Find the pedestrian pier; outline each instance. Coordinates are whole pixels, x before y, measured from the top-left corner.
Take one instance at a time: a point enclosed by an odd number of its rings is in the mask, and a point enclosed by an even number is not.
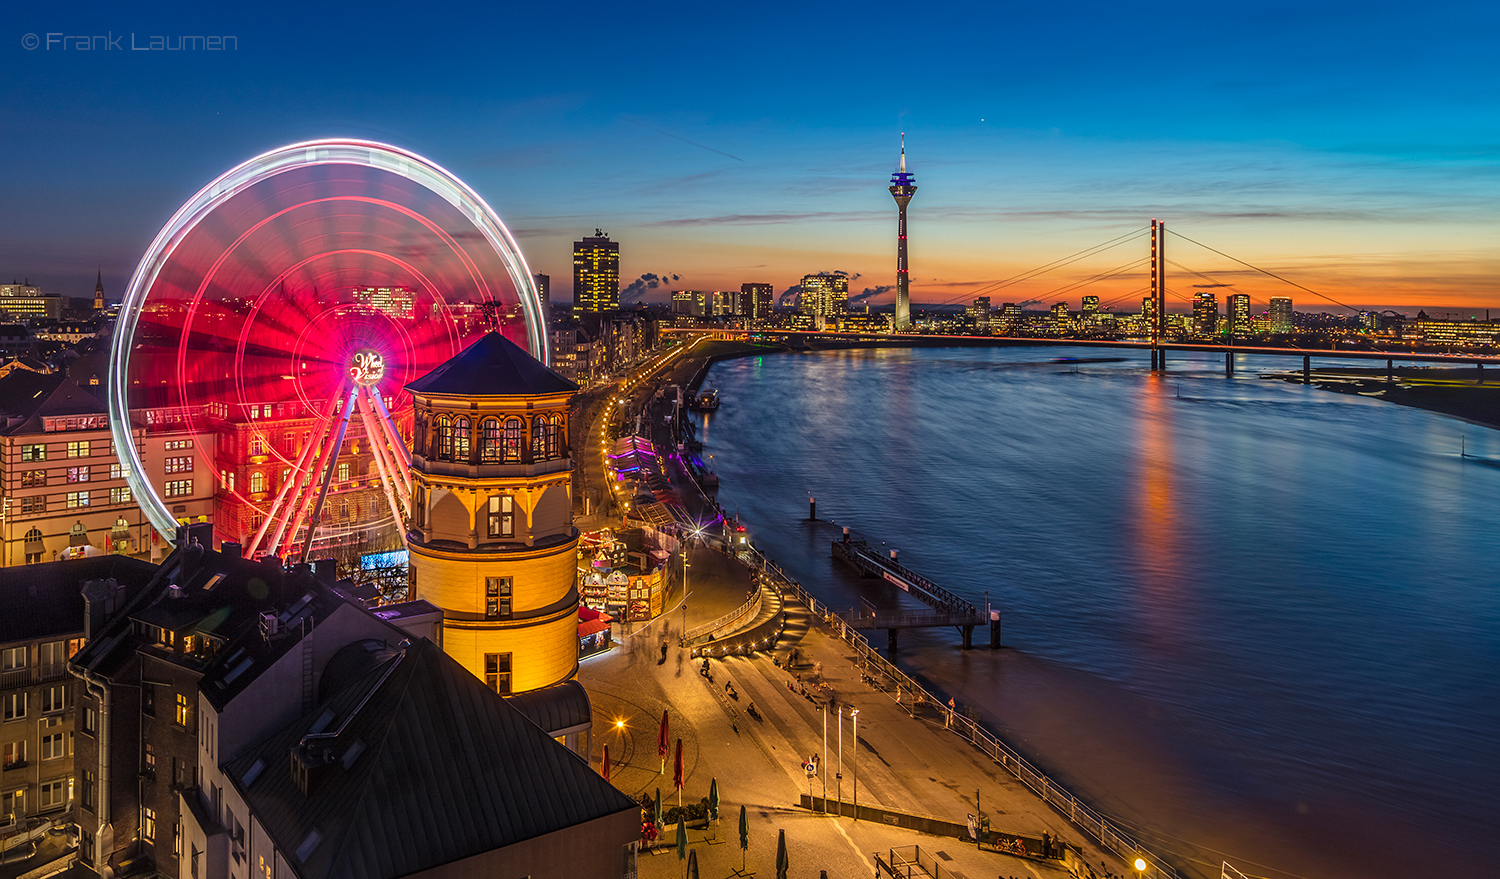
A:
[[[931,607],[932,613],[890,612],[872,611],[858,614],[852,613],[843,621],[852,629],[886,629],[888,633],[888,657],[894,659],[897,649],[899,629],[907,628],[954,627],[961,632],[963,649],[971,649],[973,629],[986,621],[986,614],[969,602],[898,562],[895,549],[890,551],[890,558],[886,558],[870,547],[866,541],[852,539],[846,530],[843,539],[832,543],[832,556],[843,561],[865,577],[884,579]],[[990,612],[988,616],[991,629],[991,649],[1000,647],[1000,618],[998,612]]]

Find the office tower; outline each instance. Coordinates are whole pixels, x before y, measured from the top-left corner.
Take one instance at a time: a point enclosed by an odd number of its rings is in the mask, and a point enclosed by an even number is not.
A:
[[[1099,298],[1096,294],[1082,297],[1082,315],[1086,321],[1098,312]]]
[[[1198,335],[1212,335],[1217,331],[1218,317],[1218,302],[1214,293],[1203,291],[1194,294],[1193,308],[1194,330]]]
[[[826,273],[804,276],[802,280],[802,291],[799,307],[802,312],[810,315],[831,316],[844,312],[847,306],[848,280],[846,276]]]
[[[976,331],[983,333],[987,333],[989,325],[990,307],[990,297],[976,297],[969,309],[969,315]]]
[[[550,313],[550,275],[538,273],[533,275],[533,279],[542,308],[542,313],[544,316]]]
[[[914,175],[906,170],[903,133],[902,138],[899,170],[892,177],[889,189],[898,206],[898,233],[897,298],[894,326],[897,333],[909,331],[911,325],[908,262],[907,207],[917,188]]]
[[[1293,329],[1293,305],[1290,297],[1271,297],[1269,306],[1270,324],[1270,332],[1280,334],[1292,333]]]
[[[741,288],[742,294],[748,295],[750,299],[750,307],[746,313],[755,321],[768,319],[771,315],[773,291],[773,285],[766,283],[744,283]]]
[[[574,277],[573,312],[575,317],[583,313],[616,310],[619,306],[619,243],[612,241],[600,230],[596,228],[595,235],[574,243]]]
[[[1071,317],[1067,302],[1059,302],[1054,304],[1051,311],[1054,327],[1059,330],[1065,330],[1069,328],[1071,324]]]
[[[1230,294],[1228,308],[1230,323],[1230,332],[1235,335],[1249,335],[1252,331],[1250,308],[1250,297],[1243,293]]]

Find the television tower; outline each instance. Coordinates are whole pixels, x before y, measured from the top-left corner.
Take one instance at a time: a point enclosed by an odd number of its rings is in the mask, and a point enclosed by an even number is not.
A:
[[[898,238],[897,299],[894,328],[896,332],[906,332],[911,328],[908,265],[907,226],[906,213],[908,203],[917,190],[914,174],[909,173],[906,168],[903,131],[901,138],[901,152],[899,169],[892,177],[889,189],[899,208]]]

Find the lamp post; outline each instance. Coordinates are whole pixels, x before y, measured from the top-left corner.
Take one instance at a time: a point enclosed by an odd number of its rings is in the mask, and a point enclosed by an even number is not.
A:
[[[855,708],[851,708],[850,713],[853,723],[853,744],[854,750],[851,756],[851,764],[853,775],[853,793],[854,819],[856,822],[858,817],[857,794],[857,720],[859,713],[859,709]]]
[[[1137,871],[1138,877],[1143,876],[1148,864],[1143,858],[1138,857],[1134,859],[1133,866],[1136,871]]]
[[[840,806],[839,811],[842,817],[842,721],[843,713],[841,707],[838,711],[837,759],[836,788],[836,795]]]
[[[827,733],[827,718],[828,720],[827,702],[823,706],[823,762],[826,762],[828,748]],[[826,773],[820,771],[821,781],[821,787],[823,803],[823,811],[826,815]]]

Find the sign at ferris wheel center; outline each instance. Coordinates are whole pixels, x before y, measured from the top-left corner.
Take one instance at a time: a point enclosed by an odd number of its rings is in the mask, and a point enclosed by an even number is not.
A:
[[[382,378],[384,370],[383,358],[378,352],[366,349],[355,352],[348,370],[353,381],[357,384],[367,387],[375,384]]]

